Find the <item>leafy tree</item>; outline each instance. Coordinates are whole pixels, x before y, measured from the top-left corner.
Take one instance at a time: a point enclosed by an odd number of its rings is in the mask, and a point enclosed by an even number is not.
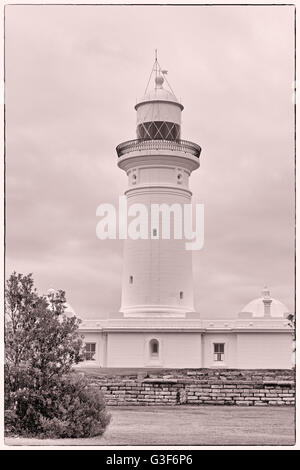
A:
[[[26,363],[27,367],[38,368],[43,374],[43,378],[48,381],[50,377],[69,372],[73,364],[78,362],[82,359],[83,347],[82,341],[78,333],[78,327],[81,321],[75,317],[68,318],[63,314],[66,307],[65,293],[61,290],[50,293],[46,296],[39,296],[35,288],[31,274],[25,276],[14,272],[7,281],[5,304],[6,320],[6,331],[5,340],[7,365],[19,366]]]
[[[73,365],[83,359],[84,346],[78,331],[80,320],[74,316],[70,318],[64,315],[66,304],[65,294],[62,290],[50,292],[47,296],[39,296],[34,286],[32,274],[24,275],[14,272],[7,281],[5,296],[5,349],[6,353],[5,376],[5,396],[6,422],[8,431],[25,432],[32,434],[65,436],[74,437],[89,435],[85,433],[103,432],[109,421],[102,396],[91,389],[86,379],[78,378],[78,374],[71,373]],[[94,406],[94,413],[88,415],[87,411],[96,398],[98,406]],[[76,424],[75,415],[81,419],[82,425]],[[85,415],[89,426],[85,425]]]

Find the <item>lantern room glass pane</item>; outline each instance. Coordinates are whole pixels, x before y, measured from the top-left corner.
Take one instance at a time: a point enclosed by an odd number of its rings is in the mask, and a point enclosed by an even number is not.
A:
[[[137,125],[137,138],[145,140],[176,140],[180,139],[180,125],[174,123],[162,121],[150,121],[152,122],[147,122]]]

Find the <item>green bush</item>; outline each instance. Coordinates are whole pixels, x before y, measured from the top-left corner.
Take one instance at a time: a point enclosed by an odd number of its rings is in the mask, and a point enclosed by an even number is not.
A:
[[[75,373],[62,377],[59,383],[47,390],[46,389],[34,390],[25,386],[16,391],[13,395],[10,407],[6,409],[5,416],[6,431],[10,434],[21,434],[29,436],[36,436],[48,438],[68,438],[91,437],[103,434],[110,420],[110,415],[106,412],[105,404],[102,393],[90,385],[87,379]]]
[[[5,353],[6,357],[5,372],[5,424],[6,434],[13,434],[43,437],[88,437],[102,434],[109,422],[110,418],[105,409],[102,393],[92,388],[86,378],[72,372],[72,367],[83,358],[84,347],[79,330],[80,320],[74,316],[70,317],[65,316],[66,303],[65,294],[63,290],[49,292],[46,296],[39,296],[34,286],[32,275],[22,275],[14,272],[7,281],[5,292]]]
[[[90,437],[102,435],[110,421],[110,417],[105,408],[105,403],[101,392],[88,384],[86,379],[74,374],[64,380],[59,391],[59,396],[53,405],[52,412],[49,417],[42,416],[40,421],[42,434],[46,437],[52,438],[53,437],[69,438]],[[50,408],[52,403],[49,403]]]

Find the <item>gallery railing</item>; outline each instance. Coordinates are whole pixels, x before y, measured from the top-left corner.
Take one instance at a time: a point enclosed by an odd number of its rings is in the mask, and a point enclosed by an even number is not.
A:
[[[196,157],[199,158],[201,151],[201,147],[198,145],[192,142],[184,140],[178,140],[174,141],[168,140],[151,140],[137,139],[124,142],[118,145],[116,149],[119,158],[120,157],[127,153],[146,150],[158,150],[179,151],[191,154]]]

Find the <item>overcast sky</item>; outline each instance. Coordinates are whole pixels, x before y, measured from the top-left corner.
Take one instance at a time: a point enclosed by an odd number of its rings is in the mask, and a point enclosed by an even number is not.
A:
[[[39,291],[44,294],[49,288],[63,288],[73,309],[82,317],[101,317],[120,308],[122,257],[122,241],[101,241],[96,238],[96,207],[103,202],[115,203],[126,188],[126,174],[118,168],[115,148],[118,143],[135,138],[135,102],[144,92],[157,48],[161,65],[168,70],[168,78],[177,96],[184,103],[182,137],[200,144],[202,148],[201,167],[190,177],[194,202],[205,203],[205,241],[203,250],[194,253],[195,306],[203,317],[235,316],[247,302],[258,296],[265,283],[271,288],[271,294],[293,310],[294,284],[294,161],[292,88],[293,76],[293,7],[201,6],[196,7],[38,6],[7,6],[6,11],[5,52],[6,56],[6,172],[7,240],[6,259],[7,275],[13,270],[24,273],[32,272]]]

